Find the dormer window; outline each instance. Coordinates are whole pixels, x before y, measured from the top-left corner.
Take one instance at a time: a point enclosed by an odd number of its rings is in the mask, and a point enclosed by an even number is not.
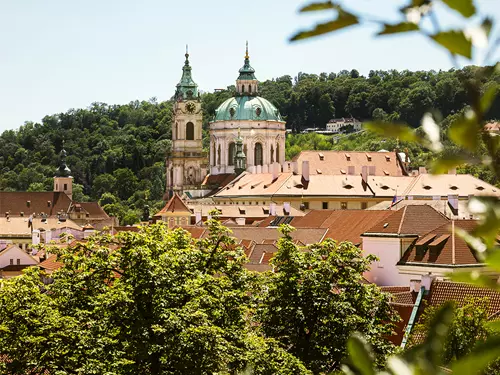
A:
[[[423,187],[425,190],[429,190],[433,188],[432,187],[428,185],[424,185]]]
[[[480,191],[484,190],[484,187],[482,186],[477,186],[476,189]]]
[[[454,185],[451,185],[450,188],[452,190],[458,190],[458,187]]]

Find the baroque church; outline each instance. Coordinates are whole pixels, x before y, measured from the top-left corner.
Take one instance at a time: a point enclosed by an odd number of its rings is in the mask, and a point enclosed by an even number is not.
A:
[[[237,78],[235,95],[221,104],[215,111],[215,115],[209,125],[210,144],[208,157],[203,151],[202,140],[202,120],[201,100],[197,85],[192,78],[192,69],[189,63],[189,55],[186,50],[182,76],[176,88],[172,132],[172,152],[167,161],[167,189],[171,192],[189,192],[198,196],[194,191],[202,189],[210,176],[237,175],[245,171],[252,173],[269,173],[281,171],[281,166],[285,161],[285,124],[277,108],[267,100],[259,96],[258,80],[255,75],[255,69],[251,66],[247,43],[243,66]]]

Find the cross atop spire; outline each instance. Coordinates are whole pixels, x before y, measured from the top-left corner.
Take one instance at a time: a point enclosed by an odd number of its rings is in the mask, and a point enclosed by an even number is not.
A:
[[[249,59],[248,46],[248,41],[246,41],[246,50],[245,59]]]

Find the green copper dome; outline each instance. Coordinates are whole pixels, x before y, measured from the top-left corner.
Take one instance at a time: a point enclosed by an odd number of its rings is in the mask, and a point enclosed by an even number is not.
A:
[[[261,121],[283,121],[277,108],[267,100],[261,97],[255,96],[239,96],[228,99],[220,105],[216,111],[214,121],[248,120]]]

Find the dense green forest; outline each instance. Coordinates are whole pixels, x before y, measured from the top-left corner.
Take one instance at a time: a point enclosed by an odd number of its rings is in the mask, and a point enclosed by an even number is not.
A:
[[[133,223],[140,218],[146,203],[152,212],[160,208],[165,190],[164,161],[170,150],[171,141],[172,101],[160,102],[153,98],[147,101],[137,101],[123,105],[91,104],[87,109],[71,109],[66,112],[47,116],[39,123],[27,122],[17,130],[4,131],[0,137],[0,189],[4,191],[52,190],[52,179],[63,142],[68,154],[67,162],[75,179],[75,200],[100,200],[108,213],[118,216],[123,223]],[[295,78],[284,76],[260,83],[260,94],[278,107],[287,123],[287,127],[295,132],[311,127],[325,127],[330,118],[351,116],[364,120],[372,119],[407,122],[417,128],[422,115],[428,110],[437,109],[436,118],[443,118],[443,129],[464,107],[469,94],[462,82],[472,79],[481,68],[467,67],[459,70],[439,71],[372,71],[365,77],[355,70],[316,74],[299,73]],[[287,141],[287,156],[291,157],[302,149],[394,149],[392,142],[366,135],[347,137],[334,144],[331,137],[312,135],[291,135]],[[202,94],[205,132],[217,106],[233,94],[234,86],[229,86],[227,90]],[[409,151],[415,165],[426,162],[427,151],[415,146],[404,145]],[[483,88],[500,83],[500,75],[497,71],[488,81],[483,81]],[[500,102],[493,105],[488,118],[500,118]],[[476,175],[495,183],[480,171],[476,171]]]

